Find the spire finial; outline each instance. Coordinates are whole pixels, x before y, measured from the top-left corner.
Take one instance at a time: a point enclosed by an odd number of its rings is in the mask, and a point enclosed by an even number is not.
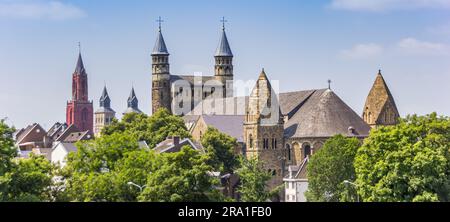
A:
[[[225,20],[225,19],[224,15],[220,21],[222,22],[222,29],[225,30],[225,23],[229,21]]]
[[[159,18],[155,21],[158,22],[159,32],[161,32],[161,26],[162,22],[164,22],[164,20],[162,20],[161,16],[159,16]]]
[[[332,90],[331,89],[331,84],[332,82],[329,78],[327,82],[328,82],[328,89]]]
[[[81,42],[78,42],[79,55],[80,53],[81,55]]]
[[[382,75],[381,74],[381,69],[379,69],[378,74]]]

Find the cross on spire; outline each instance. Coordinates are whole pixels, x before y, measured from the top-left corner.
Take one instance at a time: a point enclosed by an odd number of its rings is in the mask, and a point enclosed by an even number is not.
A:
[[[159,18],[155,21],[158,22],[159,26],[159,31],[161,31],[161,26],[162,22],[163,22],[165,21],[161,19],[161,16],[159,16]]]
[[[327,82],[328,82],[328,89],[331,89],[331,84],[332,82],[329,78]]]
[[[225,30],[225,23],[229,21],[225,20],[225,17],[221,17],[223,18],[220,20],[222,22],[223,28],[222,26],[223,30]]]

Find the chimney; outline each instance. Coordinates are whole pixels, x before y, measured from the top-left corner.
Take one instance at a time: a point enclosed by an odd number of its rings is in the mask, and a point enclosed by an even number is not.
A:
[[[173,143],[175,146],[179,145],[180,139],[180,137],[178,136],[173,136],[172,139],[173,139]]]

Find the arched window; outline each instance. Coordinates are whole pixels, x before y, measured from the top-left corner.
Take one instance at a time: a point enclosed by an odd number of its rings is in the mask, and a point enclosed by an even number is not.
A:
[[[268,149],[269,147],[269,139],[266,137],[264,137],[263,140],[263,149]]]
[[[251,133],[249,136],[249,147],[252,148],[253,148],[253,138]]]
[[[311,146],[309,144],[305,144],[307,145],[304,145],[303,152],[304,150],[303,154],[304,152],[304,158],[305,158],[311,155]]]
[[[291,156],[291,149],[289,144],[286,144],[287,156],[287,158],[290,162],[291,160],[292,157]]]

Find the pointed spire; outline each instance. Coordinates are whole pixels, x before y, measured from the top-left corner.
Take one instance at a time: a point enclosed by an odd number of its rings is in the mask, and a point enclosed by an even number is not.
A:
[[[268,81],[267,75],[266,74],[264,68],[262,68],[262,70],[260,74],[258,79],[261,80],[267,80]]]
[[[161,23],[164,21],[160,19],[162,18],[160,16],[159,19],[157,21],[159,25],[158,34],[157,39],[155,44],[151,55],[169,55],[169,53],[166,46],[162,33],[161,28]]]
[[[135,93],[134,88],[133,86],[127,101],[128,103],[128,107],[131,108],[138,108],[138,100]]]
[[[100,107],[106,108],[110,108],[110,103],[111,101],[107,91],[106,84],[103,89],[102,95],[100,99]]]
[[[225,30],[225,22],[227,22],[224,17],[221,21],[223,23],[222,26],[222,35],[220,40],[219,45],[216,51],[215,56],[217,57],[221,56],[228,57],[233,57],[233,55],[228,41],[227,38]]]
[[[254,87],[252,90],[249,97],[249,102],[246,110],[248,114],[252,116],[250,121],[260,121],[261,125],[262,124],[270,125],[282,123],[281,116],[281,112],[277,96],[263,68]]]
[[[77,63],[75,71],[76,73],[81,74],[85,73],[85,70],[81,54],[81,51],[79,54]]]
[[[389,125],[396,124],[399,117],[399,113],[396,104],[392,95],[381,73],[381,70],[379,70],[378,74],[366,100],[366,101],[363,113],[363,117],[369,125],[373,126],[380,125]]]
[[[138,100],[135,93],[134,88],[133,86],[132,89],[128,98],[127,103],[128,107],[125,113],[130,113],[134,112],[136,113],[140,113],[143,112],[139,110],[138,105]]]

